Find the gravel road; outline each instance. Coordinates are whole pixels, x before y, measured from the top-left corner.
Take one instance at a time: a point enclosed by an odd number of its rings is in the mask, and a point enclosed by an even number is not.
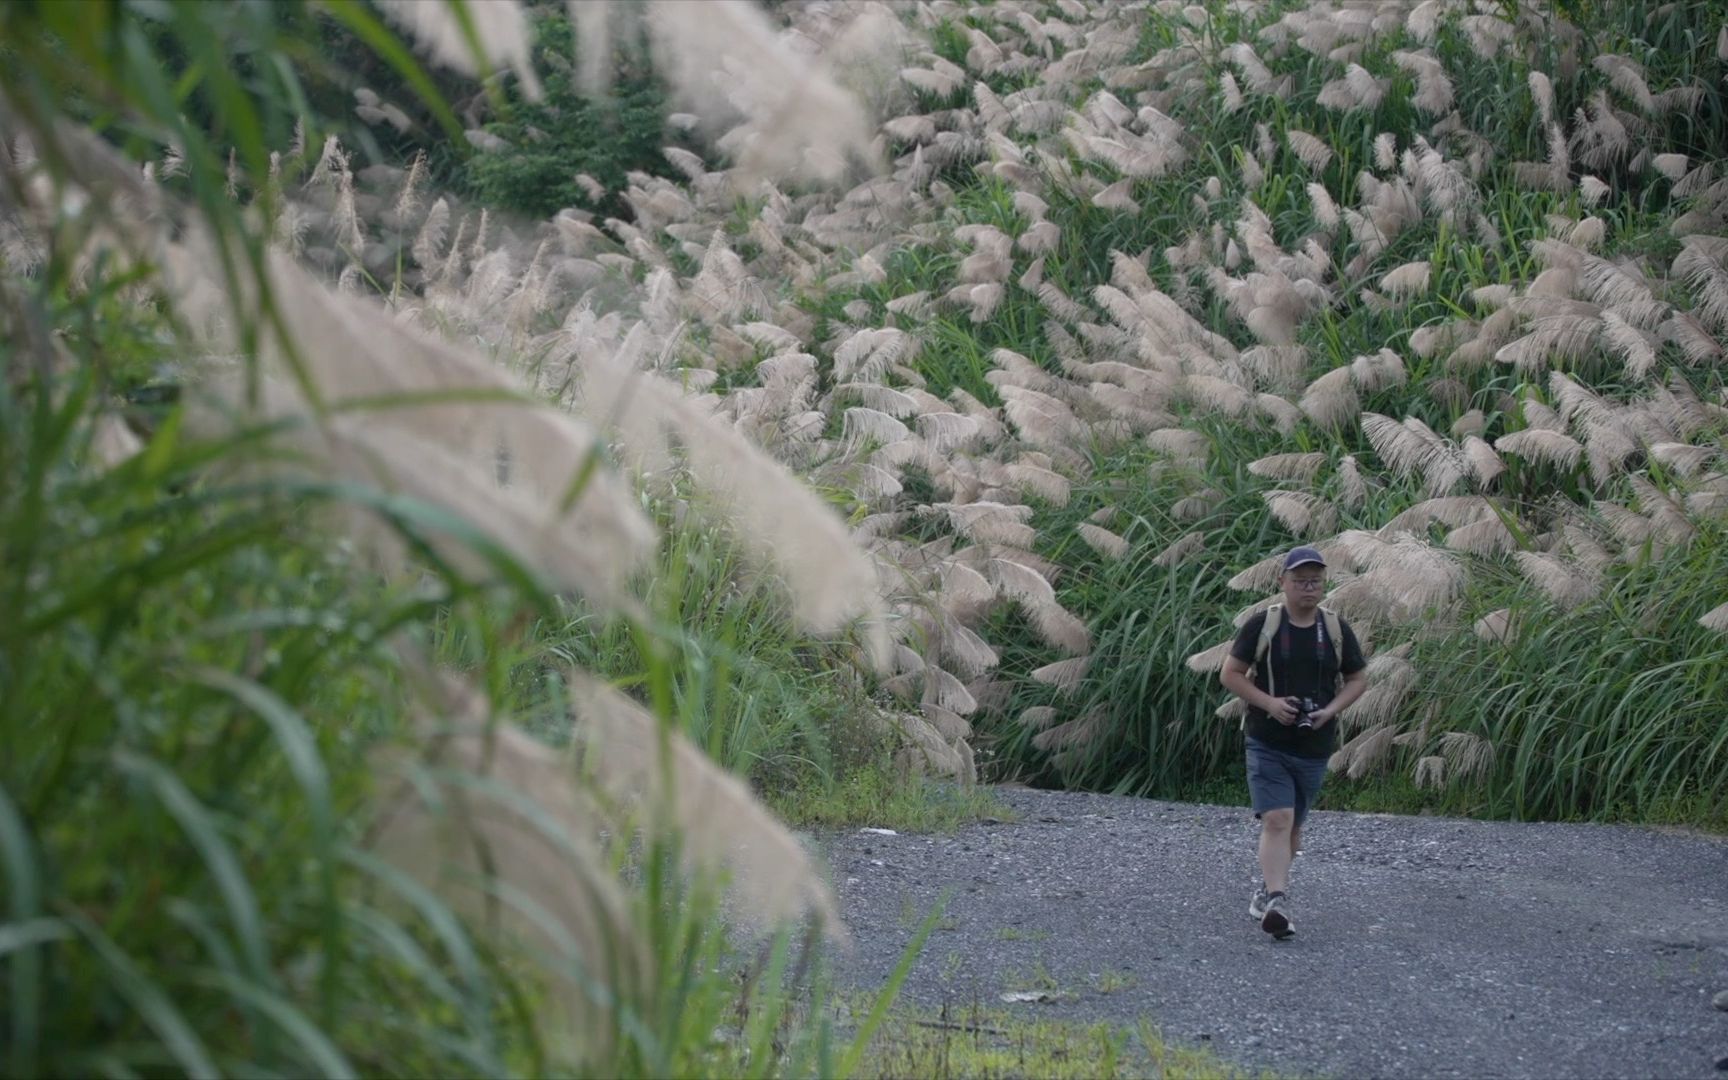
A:
[[[1297,936],[1276,944],[1245,913],[1253,882],[1256,827],[1246,809],[1021,789],[1001,792],[1020,820],[970,826],[949,837],[851,831],[822,838],[856,947],[836,960],[844,984],[875,987],[887,977],[923,914],[947,895],[947,917],[928,942],[904,993],[919,1003],[1008,1007],[1030,1017],[1154,1022],[1170,1041],[1209,1047],[1228,1061],[1285,1075],[1499,1077],[1722,1077],[1728,1049],[1728,1013],[1712,1008],[1712,996],[1728,988],[1728,839],[1635,827],[1512,823],[1319,811],[1309,820],[1293,878]],[[1057,991],[1057,1002],[1002,1005],[1002,993],[1041,987]]]

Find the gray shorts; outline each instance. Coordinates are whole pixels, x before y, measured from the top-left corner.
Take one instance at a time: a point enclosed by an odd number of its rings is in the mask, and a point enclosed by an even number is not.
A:
[[[1269,811],[1281,809],[1295,809],[1295,824],[1302,824],[1319,793],[1327,768],[1327,759],[1297,756],[1274,748],[1249,736],[1246,740],[1247,775],[1253,810],[1257,818]]]

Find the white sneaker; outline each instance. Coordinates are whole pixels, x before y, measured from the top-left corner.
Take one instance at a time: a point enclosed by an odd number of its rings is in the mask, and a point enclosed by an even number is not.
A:
[[[1251,918],[1256,922],[1261,921],[1264,916],[1269,897],[1264,885],[1257,887],[1251,899],[1248,911]]]
[[[1260,923],[1262,929],[1273,936],[1274,940],[1283,940],[1295,934],[1294,924],[1290,914],[1290,907],[1287,897],[1282,894],[1268,896],[1263,906]]]

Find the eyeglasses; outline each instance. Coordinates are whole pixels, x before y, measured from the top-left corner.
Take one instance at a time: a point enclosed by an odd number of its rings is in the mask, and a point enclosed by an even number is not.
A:
[[[1321,578],[1291,578],[1288,582],[1295,587],[1301,589],[1322,589],[1325,585],[1325,579]]]

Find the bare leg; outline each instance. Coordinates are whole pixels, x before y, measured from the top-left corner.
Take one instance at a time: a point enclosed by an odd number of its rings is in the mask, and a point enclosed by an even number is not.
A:
[[[1262,816],[1262,825],[1258,853],[1265,886],[1268,892],[1281,892],[1287,889],[1289,872],[1294,850],[1292,842],[1295,833],[1293,808],[1266,811]]]

